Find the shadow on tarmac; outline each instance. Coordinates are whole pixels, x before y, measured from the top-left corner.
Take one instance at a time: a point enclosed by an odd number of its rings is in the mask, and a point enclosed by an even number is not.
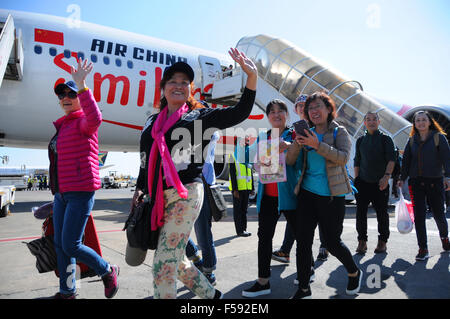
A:
[[[399,257],[391,266],[392,275],[398,287],[411,299],[419,298],[424,299],[446,299],[450,298],[450,290],[448,285],[449,281],[450,253],[448,252],[441,252],[438,261],[434,264],[433,268],[427,268],[428,259],[425,261],[417,261],[413,264]],[[416,283],[419,281],[420,285]]]

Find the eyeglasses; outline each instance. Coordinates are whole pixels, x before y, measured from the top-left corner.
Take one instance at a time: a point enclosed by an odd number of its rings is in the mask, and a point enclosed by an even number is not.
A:
[[[168,85],[175,87],[179,86],[184,87],[189,87],[190,83],[190,82],[186,80],[181,80],[183,81],[178,82],[174,80],[170,80],[167,82],[167,86]]]
[[[64,92],[57,95],[59,99],[60,100],[64,99],[66,96],[70,99],[74,99],[77,98],[77,92],[70,90],[72,91],[66,92]]]
[[[309,106],[308,111],[313,111],[318,110],[322,108],[323,108],[324,105],[320,104],[317,104],[313,106],[314,107]]]
[[[280,111],[271,110],[268,115],[275,115],[284,114],[287,112],[284,110],[278,110]]]

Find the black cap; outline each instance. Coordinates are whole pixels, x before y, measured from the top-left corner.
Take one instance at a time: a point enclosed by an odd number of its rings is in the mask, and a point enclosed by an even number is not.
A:
[[[78,92],[78,88],[74,81],[69,81],[65,83],[61,83],[56,86],[54,90],[55,94],[58,94],[56,95],[63,93],[66,88],[68,88],[72,90],[73,91]]]
[[[210,108],[210,107],[207,102],[206,102],[203,100],[198,101],[206,108]]]
[[[166,78],[170,78],[172,77],[174,73],[179,72],[186,74],[191,82],[193,82],[194,78],[194,72],[193,70],[187,63],[183,62],[177,62],[172,65],[168,67],[164,70],[163,77]]]

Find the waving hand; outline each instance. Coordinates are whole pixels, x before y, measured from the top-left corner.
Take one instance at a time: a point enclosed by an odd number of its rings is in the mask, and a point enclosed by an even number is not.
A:
[[[82,89],[86,87],[86,85],[85,80],[88,74],[92,71],[93,67],[93,66],[92,62],[88,64],[88,60],[84,60],[80,59],[78,59],[78,65],[76,70],[72,65],[71,68],[71,74],[73,79],[77,85],[78,89]]]
[[[242,69],[247,75],[248,76],[247,80],[246,87],[252,90],[256,90],[257,78],[257,68],[253,61],[247,57],[244,53],[234,48],[230,48],[229,53],[235,62],[239,64]]]

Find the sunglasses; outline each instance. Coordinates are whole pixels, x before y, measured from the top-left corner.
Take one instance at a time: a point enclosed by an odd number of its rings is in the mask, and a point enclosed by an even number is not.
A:
[[[64,99],[66,96],[70,99],[74,99],[77,98],[77,92],[73,91],[68,91],[70,92],[64,92],[57,95],[59,99],[60,100]]]

